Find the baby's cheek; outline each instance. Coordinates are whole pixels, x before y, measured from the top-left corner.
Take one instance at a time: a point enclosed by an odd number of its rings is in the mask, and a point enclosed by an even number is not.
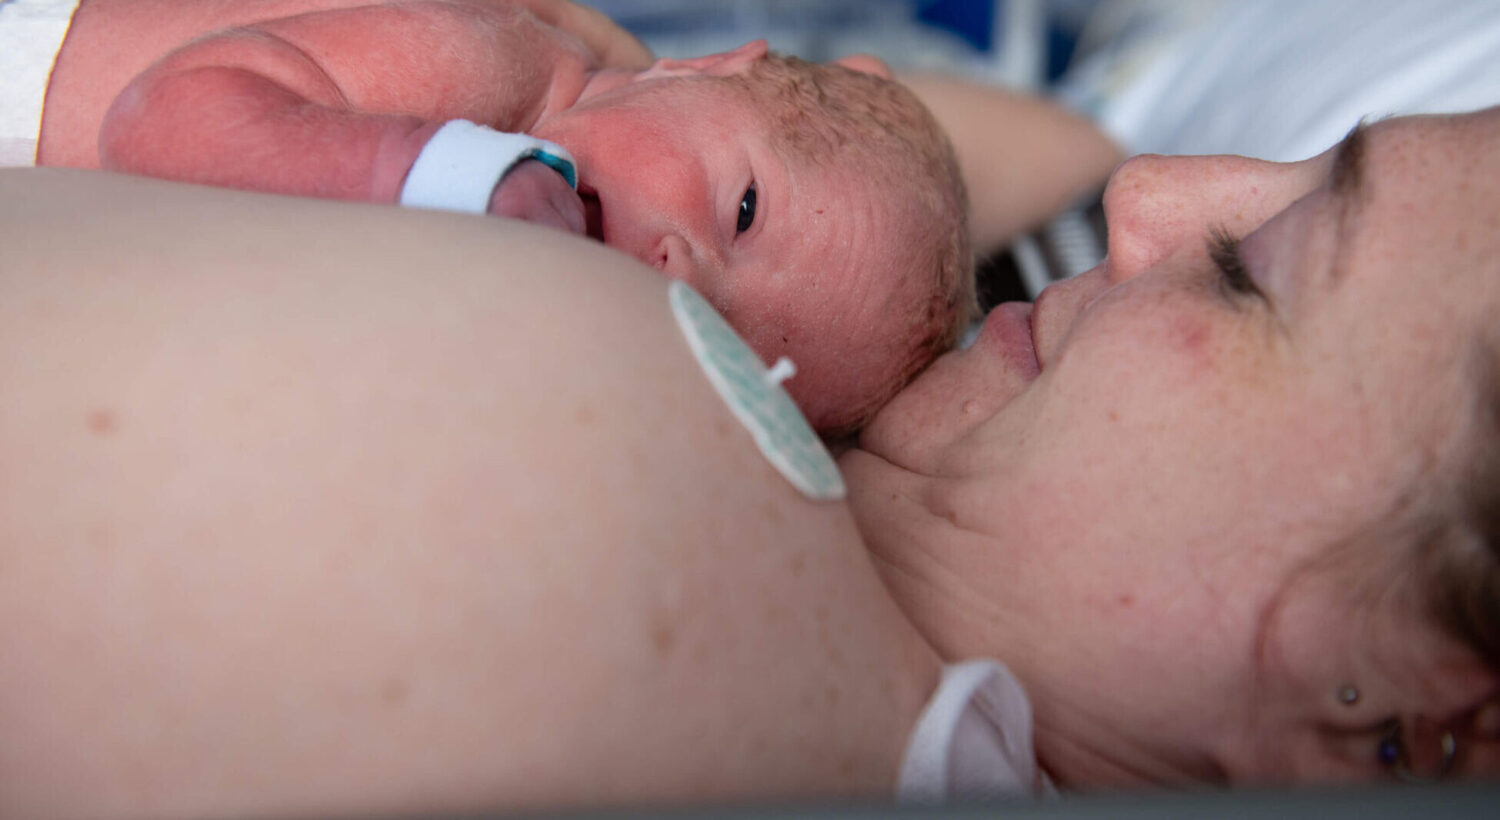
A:
[[[890,398],[901,378],[899,356],[890,343],[890,332],[885,323],[852,316],[838,305],[812,298],[797,304],[772,299],[760,302],[759,319],[745,322],[741,332],[768,366],[785,355],[796,366],[796,375],[783,384],[813,425],[822,432],[845,428],[868,415],[877,405]]]
[[[795,374],[781,384],[816,428],[848,399],[846,386],[833,364],[839,356],[820,332],[812,311],[802,309],[788,310],[787,305],[762,298],[741,300],[728,309],[720,308],[730,323],[769,368],[784,356],[794,364]]]

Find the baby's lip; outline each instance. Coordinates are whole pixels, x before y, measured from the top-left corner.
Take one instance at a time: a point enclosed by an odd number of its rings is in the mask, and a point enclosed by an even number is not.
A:
[[[586,184],[580,183],[577,190],[578,194],[582,201],[584,208],[586,228],[586,235],[601,242],[605,242],[603,219],[603,209],[597,190]]]

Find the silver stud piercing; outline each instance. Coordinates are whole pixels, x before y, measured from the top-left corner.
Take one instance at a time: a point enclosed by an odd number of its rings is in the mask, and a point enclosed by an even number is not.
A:
[[[1352,706],[1358,703],[1360,699],[1360,692],[1355,686],[1346,684],[1340,687],[1337,694],[1339,701],[1346,706]]]

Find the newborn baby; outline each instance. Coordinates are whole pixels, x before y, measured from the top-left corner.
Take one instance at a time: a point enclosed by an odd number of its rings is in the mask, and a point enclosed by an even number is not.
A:
[[[491,165],[488,172],[449,179],[483,185],[475,209],[584,233],[700,290],[766,362],[789,356],[798,373],[785,385],[816,429],[832,436],[855,429],[957,336],[973,305],[964,193],[953,151],[926,109],[873,58],[855,57],[826,66],[768,54],[764,41],[692,60],[659,60],[645,70],[606,66],[596,48],[536,15],[560,6],[542,0],[355,3],[351,0],[253,0],[231,4],[133,0],[87,0],[77,12],[49,82],[37,154],[39,164],[93,167],[245,189],[376,202],[422,204],[414,184],[447,196],[442,174],[419,182],[416,162]],[[533,136],[515,156],[473,156],[501,136],[496,131]]]

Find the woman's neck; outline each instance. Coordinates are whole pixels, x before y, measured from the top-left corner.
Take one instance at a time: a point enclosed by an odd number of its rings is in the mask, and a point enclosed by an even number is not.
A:
[[[1225,774],[1207,755],[1189,754],[1176,744],[1162,742],[1155,736],[1123,729],[1117,715],[1097,715],[1088,710],[1063,707],[1044,697],[1033,697],[1034,741],[1040,766],[1060,789],[1071,791],[1108,790],[1225,782]]]
[[[1234,699],[1225,677],[1205,674],[1205,670],[1233,667],[1211,647],[1187,646],[1167,638],[1161,624],[1183,614],[1170,607],[1182,604],[1181,598],[1156,588],[1152,579],[1123,578],[1092,565],[1081,552],[1078,565],[1056,554],[1048,561],[1037,560],[1036,549],[1046,538],[1020,529],[988,531],[962,514],[963,487],[896,468],[857,449],[841,459],[860,529],[882,581],[917,628],[947,662],[986,656],[1006,664],[1021,682],[1033,706],[1035,747],[1043,769],[1064,789],[1223,781],[1213,745],[1228,727],[1223,725],[1224,701]],[[1163,685],[1168,679],[1194,681],[1190,686]]]

